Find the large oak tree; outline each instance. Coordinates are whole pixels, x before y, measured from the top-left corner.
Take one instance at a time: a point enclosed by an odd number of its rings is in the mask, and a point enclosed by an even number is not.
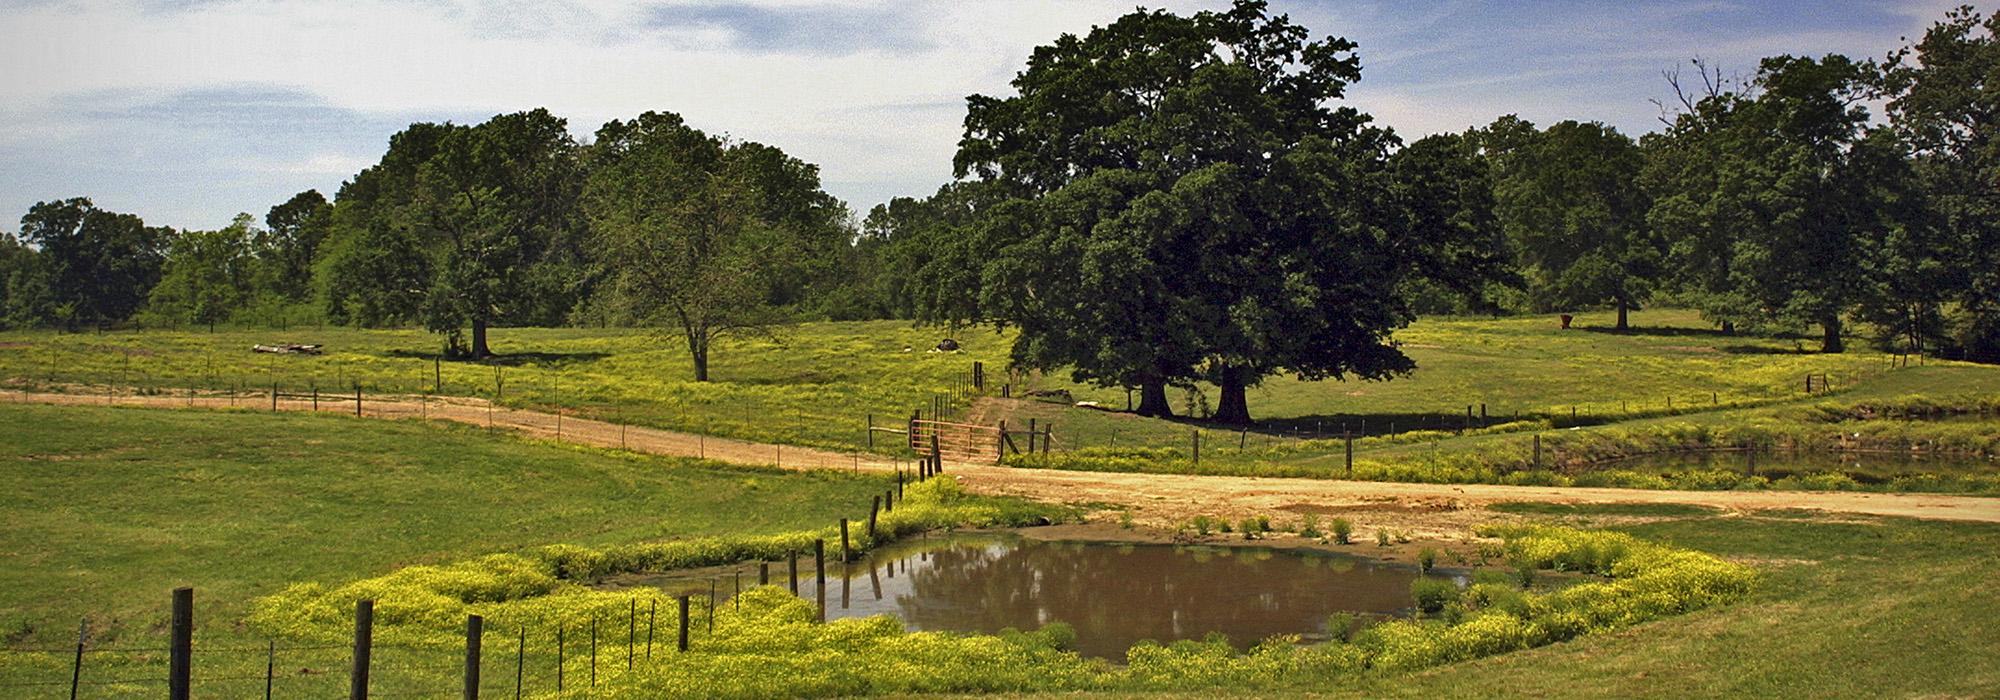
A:
[[[971,96],[956,165],[961,177],[976,177],[1005,197],[960,231],[980,257],[945,261],[980,269],[978,304],[961,304],[948,317],[1019,328],[1012,358],[1018,367],[1069,370],[1079,381],[1141,389],[1141,414],[1170,415],[1165,388],[1206,379],[1220,387],[1217,420],[1248,422],[1246,388],[1275,373],[1288,372],[1302,378],[1389,378],[1414,366],[1387,338],[1412,317],[1397,293],[1403,279],[1486,258],[1457,256],[1462,226],[1417,226],[1390,160],[1398,140],[1360,112],[1336,103],[1361,72],[1352,42],[1339,38],[1311,40],[1308,31],[1256,0],[1241,0],[1226,11],[1182,15],[1140,10],[1080,37],[1068,35],[1035,50],[1010,97]]]

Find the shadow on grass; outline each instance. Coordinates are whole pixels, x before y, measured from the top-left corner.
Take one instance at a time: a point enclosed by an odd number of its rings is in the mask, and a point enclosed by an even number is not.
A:
[[[596,352],[557,353],[553,352],[501,353],[479,360],[462,357],[442,357],[444,361],[458,364],[493,365],[509,367],[538,366],[597,361],[609,357],[610,353]],[[433,359],[439,357],[437,353],[396,349],[385,352],[384,356],[401,359]]]
[[[1586,332],[1616,335],[1679,337],[1738,338],[1747,337],[1740,333],[1726,333],[1719,329],[1709,328],[1665,327],[1649,327],[1635,326],[1622,330],[1613,327],[1593,326],[1573,326],[1570,330],[1580,330]]]

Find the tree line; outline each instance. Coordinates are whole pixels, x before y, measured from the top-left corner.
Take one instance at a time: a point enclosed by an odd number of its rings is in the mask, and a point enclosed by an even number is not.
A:
[[[1035,49],[1008,96],[970,96],[952,181],[928,197],[895,199],[858,217],[821,188],[817,168],[771,146],[706,134],[665,111],[605,124],[586,142],[545,109],[496,116],[478,125],[416,123],[392,137],[381,161],[350,178],[331,200],[312,190],[217,231],[168,231],[76,198],[35,204],[0,249],[0,321],[11,327],[323,322],[361,326],[426,326],[453,355],[489,356],[489,328],[531,325],[652,325],[685,342],[699,380],[713,340],[792,319],[909,318],[954,329],[978,323],[1017,330],[1016,367],[1071,371],[1077,380],[1138,391],[1140,413],[1169,416],[1168,387],[1216,386],[1218,420],[1249,421],[1245,389],[1269,377],[1387,379],[1414,367],[1388,336],[1420,315],[1616,309],[1619,330],[1630,310],[1661,303],[1697,307],[1724,332],[1817,331],[1823,351],[1838,352],[1859,327],[1881,346],[1975,357],[2000,357],[2000,147],[1995,146],[2000,23],[1967,7],[1950,12],[1914,43],[1884,58],[1772,56],[1741,77],[1701,62],[1667,76],[1675,98],[1661,103],[1661,130],[1635,138],[1598,122],[1571,120],[1540,126],[1509,114],[1472,130],[1406,141],[1341,99],[1362,72],[1354,42],[1312,34],[1257,0],[1239,0],[1230,9],[1185,15],[1145,10]]]

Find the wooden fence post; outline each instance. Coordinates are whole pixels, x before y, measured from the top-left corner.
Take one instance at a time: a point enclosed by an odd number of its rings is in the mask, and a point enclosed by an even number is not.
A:
[[[362,389],[358,382],[355,385],[355,415],[357,418],[362,417]]]
[[[1191,431],[1192,456],[1194,464],[1199,465],[1200,461],[1200,451],[1201,443],[1199,429],[1195,429]]]
[[[867,529],[867,534],[871,542],[876,541],[877,533],[878,512],[882,509],[883,501],[881,496],[873,496],[871,502],[871,508],[869,514]]]
[[[794,549],[790,554],[788,567],[789,583],[790,592],[795,596],[799,594],[798,577],[798,563],[799,553]]]
[[[369,689],[370,656],[372,649],[372,629],[373,601],[365,599],[356,601],[352,662],[351,671],[350,700],[367,700]]]
[[[984,387],[984,374],[983,363],[976,360],[973,364],[972,376],[973,386],[975,390],[983,391]]]
[[[816,539],[814,543],[815,571],[817,611],[817,621],[822,623],[826,620],[825,599],[825,539]]]
[[[866,447],[870,450],[874,449],[874,429],[872,413],[867,414],[866,439]]]
[[[479,693],[481,662],[481,646],[483,631],[483,618],[478,615],[468,615],[466,623],[465,663],[463,696],[465,700],[477,700]]]
[[[1540,469],[1542,460],[1541,459],[1542,452],[1540,435],[1538,433],[1533,435],[1533,468]]]
[[[933,460],[933,474],[943,473],[943,456],[941,452],[939,437],[934,430],[931,436],[931,448]]]
[[[839,518],[839,528],[841,535],[841,560],[843,563],[851,560],[851,548],[849,534],[849,520],[846,518]]]
[[[1030,418],[1028,429],[1028,453],[1032,455],[1037,452],[1037,447],[1036,442],[1038,438],[1037,421],[1035,418]]]
[[[193,589],[189,587],[175,588],[172,594],[172,611],[170,635],[169,700],[186,700],[190,697],[191,679],[191,645],[193,625]],[[80,633],[79,650],[82,645],[82,638]]]
[[[72,674],[69,696],[70,700],[78,700],[81,668],[87,639],[88,623],[88,617],[80,618],[78,635],[73,658]],[[186,697],[184,693],[181,697]]]
[[[1345,455],[1345,467],[1347,476],[1351,477],[1353,474],[1353,437],[1351,433],[1344,433]]]
[[[680,595],[678,599],[678,610],[679,614],[677,651],[682,652],[689,651],[690,607],[690,600],[688,595]]]
[[[769,584],[769,561],[759,561],[759,570],[758,585],[763,586]]]

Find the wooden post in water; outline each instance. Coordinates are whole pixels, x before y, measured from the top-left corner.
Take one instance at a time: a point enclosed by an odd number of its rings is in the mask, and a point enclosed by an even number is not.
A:
[[[839,518],[839,528],[841,535],[841,560],[843,563],[851,560],[851,548],[849,534],[849,520],[846,518]]]
[[[825,539],[816,539],[814,543],[817,614],[817,622],[825,623],[826,617],[825,597],[826,592],[825,569]]]

